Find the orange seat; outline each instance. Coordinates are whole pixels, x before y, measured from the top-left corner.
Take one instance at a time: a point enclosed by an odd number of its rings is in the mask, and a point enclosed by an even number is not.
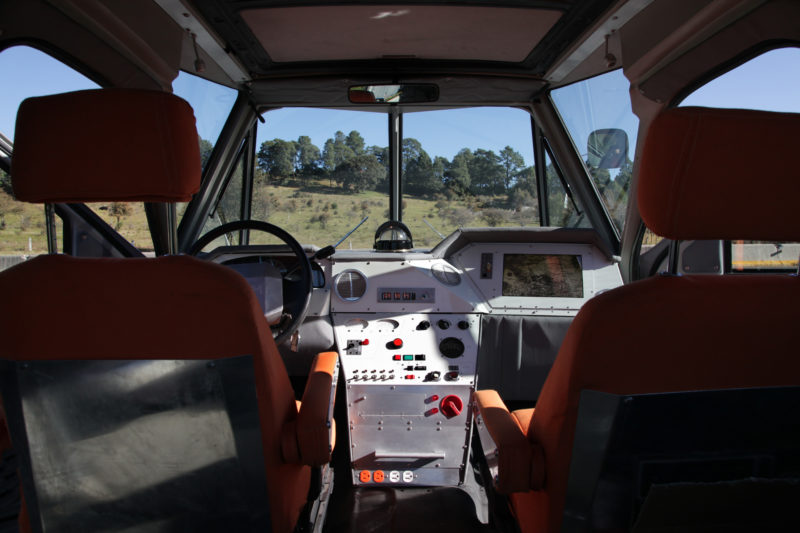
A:
[[[539,397],[535,409],[510,415],[495,391],[476,392],[476,406],[497,447],[499,458],[498,488],[509,493],[513,510],[523,533],[555,532],[561,530],[581,390],[591,390],[623,395],[665,392],[800,385],[800,358],[796,357],[800,334],[793,311],[800,300],[800,279],[786,274],[740,276],[663,275],[629,284],[588,300],[572,323]],[[800,186],[793,144],[800,122],[800,115],[749,111],[682,108],[663,112],[651,125],[645,144],[639,176],[639,209],[646,224],[656,233],[672,239],[752,239],[800,241],[800,230],[793,213]],[[519,447],[519,434],[527,437],[527,447]]]
[[[117,360],[223,360],[240,356],[252,356],[268,503],[273,532],[292,532],[308,499],[312,467],[328,463],[332,449],[331,388],[336,380],[337,354],[325,353],[317,356],[302,404],[296,404],[291,384],[259,304],[245,278],[225,267],[186,256],[169,256],[152,259],[78,258],[53,254],[32,259],[0,273],[0,358],[10,361]],[[20,200],[52,202],[79,201],[187,201],[200,187],[200,158],[193,115],[188,103],[170,94],[151,91],[115,90],[84,91],[23,101],[18,117],[12,175],[15,193]],[[176,436],[176,446],[192,446]]]

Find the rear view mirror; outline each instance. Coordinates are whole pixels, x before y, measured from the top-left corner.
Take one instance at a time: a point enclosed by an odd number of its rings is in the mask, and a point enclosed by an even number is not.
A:
[[[605,169],[620,168],[628,158],[628,138],[626,132],[620,129],[599,129],[590,133],[587,143],[587,162],[588,167]]]
[[[355,86],[349,88],[349,99],[351,103],[368,104],[425,103],[438,101],[439,90],[437,85],[433,84],[411,83],[413,84],[386,84]]]

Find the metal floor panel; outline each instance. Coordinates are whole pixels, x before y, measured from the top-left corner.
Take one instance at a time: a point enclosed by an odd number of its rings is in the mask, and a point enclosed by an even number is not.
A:
[[[335,509],[330,507],[323,533],[338,533],[407,532],[420,533],[449,531],[454,532],[489,532],[493,529],[478,520],[473,502],[468,494],[459,489],[450,487],[402,489],[380,488],[358,488],[354,487]]]

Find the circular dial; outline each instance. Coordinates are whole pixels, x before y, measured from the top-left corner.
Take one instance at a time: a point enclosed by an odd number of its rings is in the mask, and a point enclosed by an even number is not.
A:
[[[337,295],[344,301],[357,301],[365,294],[367,287],[367,280],[365,275],[356,270],[345,270],[336,277],[334,288]]]
[[[456,358],[464,354],[465,347],[463,343],[460,339],[453,337],[449,337],[442,340],[439,345],[439,349],[443,356],[450,358]]]

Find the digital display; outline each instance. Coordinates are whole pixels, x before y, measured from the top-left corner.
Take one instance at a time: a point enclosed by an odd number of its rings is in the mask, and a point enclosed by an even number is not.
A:
[[[573,255],[504,254],[502,296],[549,297],[583,298],[583,280],[580,256]]]

